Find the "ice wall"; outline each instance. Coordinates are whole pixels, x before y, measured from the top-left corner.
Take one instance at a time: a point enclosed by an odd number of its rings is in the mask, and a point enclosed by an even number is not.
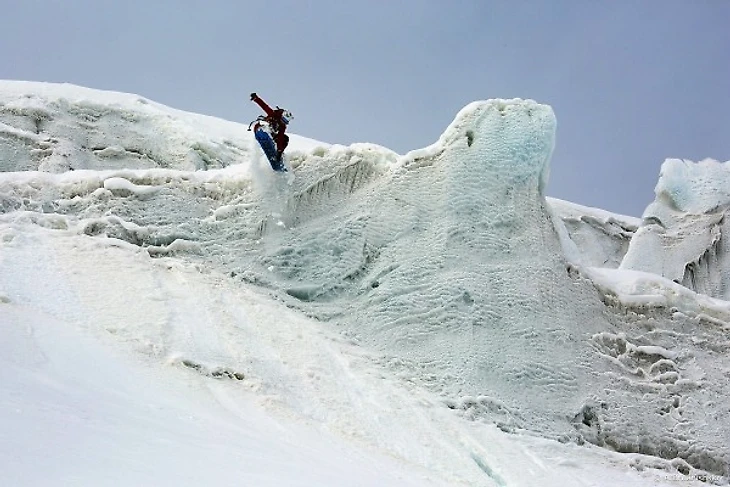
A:
[[[596,381],[587,363],[589,334],[611,327],[601,317],[603,305],[591,285],[571,277],[543,194],[555,135],[555,117],[550,107],[523,100],[495,100],[471,104],[462,110],[435,145],[406,155],[391,173],[327,215],[283,233],[266,235],[266,248],[271,249],[250,272],[256,272],[255,280],[286,291],[302,308],[323,318],[332,316],[353,340],[384,353],[383,363],[443,394],[451,406],[477,418],[496,420],[506,428],[527,427],[568,435],[573,428],[565,418],[576,415],[589,391],[586,385]]]
[[[370,143],[345,147],[322,144],[297,151],[301,139],[293,137],[289,160],[295,179],[279,178],[266,169],[242,126],[162,108],[163,118],[147,118],[147,103],[91,91],[49,96],[32,90],[24,96],[58,120],[91,104],[104,105],[123,127],[107,126],[105,136],[136,132],[145,152],[159,150],[169,168],[137,169],[131,158],[87,159],[83,152],[75,153],[88,171],[0,173],[0,220],[6,236],[35,224],[77,239],[105,239],[144,250],[148,258],[171,257],[217,268],[241,285],[252,284],[291,307],[322,320],[363,349],[363,354],[397,375],[406,387],[422,387],[438,394],[444,406],[471,420],[495,423],[507,431],[527,430],[563,440],[588,441],[620,451],[660,456],[685,467],[725,473],[730,416],[723,399],[729,391],[730,350],[722,318],[702,312],[691,292],[674,299],[646,299],[655,283],[621,286],[623,273],[590,273],[568,261],[562,219],[587,264],[617,257],[632,223],[592,210],[546,201],[544,193],[555,134],[555,117],[549,107],[525,100],[497,100],[473,103],[462,110],[435,145],[401,156]],[[210,141],[211,160],[239,161],[224,168],[189,171],[174,165],[176,151],[191,140]],[[0,166],[17,169],[33,159],[9,136],[0,138]],[[73,123],[63,137],[70,144],[97,136],[98,124]],[[139,345],[167,340],[140,329]],[[171,125],[191,139],[158,137]],[[33,132],[20,116],[7,131]],[[592,234],[595,224],[619,236]],[[678,294],[672,286],[660,285],[664,297]],[[606,247],[591,249],[590,238]]]
[[[726,412],[715,399],[730,386],[723,374],[728,362],[699,368],[692,356],[712,356],[710,341],[721,336],[724,328],[709,325],[693,336],[686,329],[703,320],[700,313],[677,313],[675,306],[616,299],[609,286],[602,286],[567,261],[555,212],[567,219],[576,212],[622,234],[616,239],[626,240],[638,222],[584,209],[562,207],[552,211],[543,195],[555,133],[555,119],[551,108],[524,100],[496,100],[472,104],[461,111],[436,144],[403,156],[390,170],[373,171],[356,186],[351,186],[352,176],[373,165],[360,158],[310,187],[317,188],[303,219],[296,204],[289,208],[292,225],[285,231],[264,232],[262,255],[253,262],[231,262],[246,280],[286,292],[292,305],[335,324],[354,342],[381,353],[380,362],[406,380],[439,392],[446,405],[471,420],[494,422],[509,432],[523,428],[557,438],[587,441],[621,451],[684,459],[691,466],[724,473],[728,453],[721,438],[727,437]],[[622,250],[609,235],[596,239],[608,245],[602,252],[585,248],[584,257],[617,259]]]
[[[638,270],[653,273],[682,284],[695,291],[717,298],[730,299],[730,224],[726,216],[730,203],[730,162],[722,163],[712,160],[706,160],[698,163],[670,158],[663,164],[659,180],[655,189],[656,199],[645,209],[642,225],[638,230],[621,265],[623,269]]]

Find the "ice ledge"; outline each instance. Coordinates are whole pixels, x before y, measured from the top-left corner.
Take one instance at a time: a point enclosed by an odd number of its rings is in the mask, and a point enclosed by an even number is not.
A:
[[[435,143],[425,148],[409,152],[401,160],[405,166],[416,165],[442,158],[456,162],[469,172],[485,171],[494,175],[510,175],[519,179],[536,174],[539,192],[543,194],[549,175],[549,161],[554,147],[557,122],[552,107],[531,100],[515,99],[493,99],[473,102],[463,108]]]

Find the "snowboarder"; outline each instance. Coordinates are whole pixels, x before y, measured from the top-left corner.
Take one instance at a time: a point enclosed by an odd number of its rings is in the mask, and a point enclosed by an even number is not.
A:
[[[287,171],[286,167],[283,162],[283,153],[289,142],[289,137],[285,133],[287,126],[293,117],[290,112],[279,107],[273,109],[262,99],[255,92],[250,95],[252,101],[258,104],[265,112],[267,116],[261,116],[257,118],[253,129],[256,139],[260,144],[272,167],[276,171]]]

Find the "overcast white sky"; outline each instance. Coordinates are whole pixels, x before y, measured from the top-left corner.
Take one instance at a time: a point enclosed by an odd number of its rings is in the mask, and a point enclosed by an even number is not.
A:
[[[558,137],[548,195],[638,217],[651,199],[662,161],[667,157],[730,160],[730,0],[506,0],[502,1],[292,0],[255,1],[237,0],[0,0],[0,79],[67,82],[89,87],[135,93],[180,109],[246,122],[258,115],[258,108],[248,101],[248,93],[256,90],[266,101],[289,108],[296,117],[290,131],[331,143],[373,142],[402,153],[433,143],[462,106],[477,99],[527,97],[552,105],[558,117]]]

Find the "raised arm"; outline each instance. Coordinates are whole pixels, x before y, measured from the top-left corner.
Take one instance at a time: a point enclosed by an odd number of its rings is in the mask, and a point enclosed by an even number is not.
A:
[[[274,114],[274,110],[262,99],[254,92],[255,93],[251,93],[251,100],[258,104],[262,109],[266,112],[267,116],[271,116]]]

